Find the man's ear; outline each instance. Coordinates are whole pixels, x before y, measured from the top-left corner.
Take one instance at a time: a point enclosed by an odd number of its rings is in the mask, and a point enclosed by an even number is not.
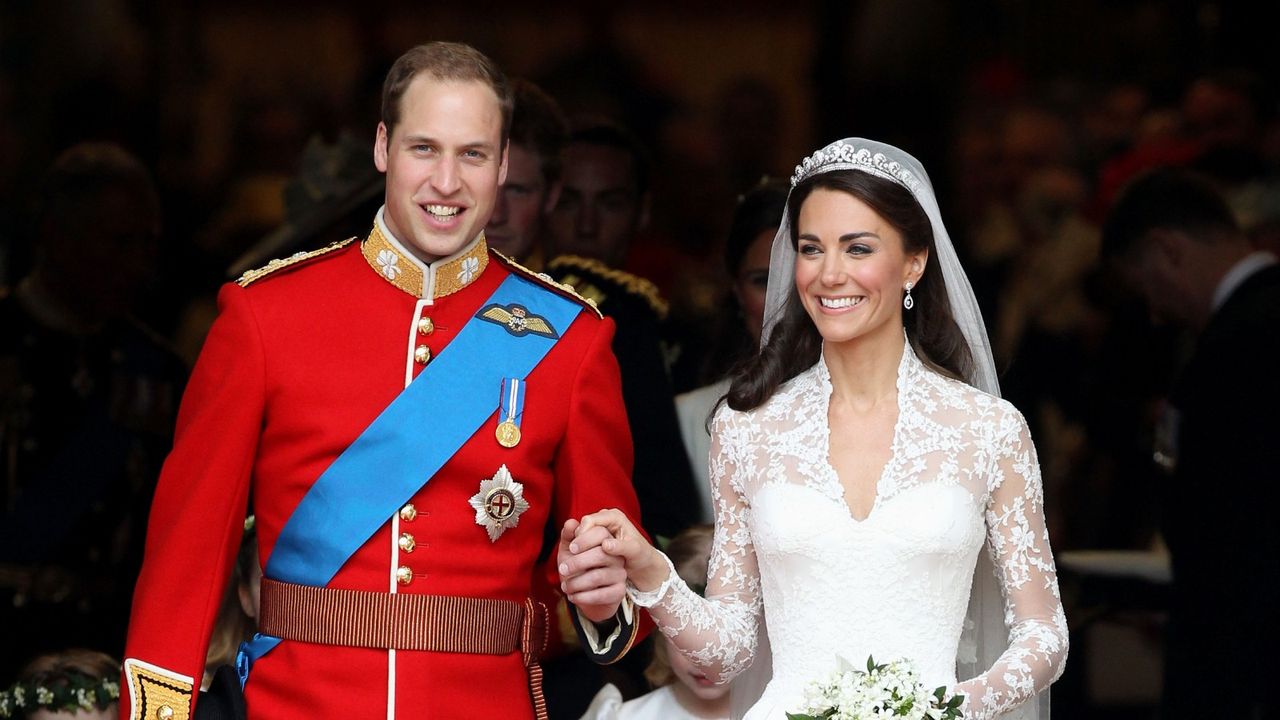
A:
[[[1188,250],[1187,243],[1191,241],[1184,232],[1166,228],[1157,228],[1147,232],[1146,241],[1151,249],[1163,261],[1174,267],[1181,267],[1187,260]]]
[[[388,165],[388,147],[389,139],[387,129],[383,122],[379,122],[375,137],[374,155],[375,165],[380,172],[386,173]]]
[[[555,208],[557,204],[563,188],[563,184],[561,180],[557,180],[550,184],[545,195],[541,209],[541,214],[546,215],[551,213]]]
[[[502,146],[501,157],[498,180],[499,185],[505,184],[508,172],[508,160],[510,144],[509,138]]]

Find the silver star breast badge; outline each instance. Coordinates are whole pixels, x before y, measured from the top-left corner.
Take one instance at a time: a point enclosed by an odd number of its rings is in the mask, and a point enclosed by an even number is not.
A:
[[[476,511],[476,523],[486,529],[491,542],[495,542],[507,529],[517,527],[520,515],[529,508],[529,504],[523,497],[523,485],[513,479],[507,467],[504,463],[492,478],[481,480],[479,491],[469,499],[469,503]]]

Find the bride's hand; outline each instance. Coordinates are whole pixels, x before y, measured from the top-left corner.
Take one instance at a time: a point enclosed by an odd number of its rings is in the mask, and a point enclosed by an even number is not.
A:
[[[570,548],[574,553],[582,553],[598,546],[608,555],[622,558],[625,564],[627,575],[633,585],[641,591],[648,592],[657,589],[666,579],[669,572],[667,564],[661,555],[621,511],[614,509],[607,509],[584,516],[581,520]]]

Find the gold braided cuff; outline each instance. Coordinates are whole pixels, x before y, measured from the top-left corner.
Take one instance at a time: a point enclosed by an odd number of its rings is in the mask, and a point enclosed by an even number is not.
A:
[[[130,699],[130,720],[190,720],[194,683],[192,678],[165,669],[133,658],[127,658],[124,664],[124,671],[128,683]]]

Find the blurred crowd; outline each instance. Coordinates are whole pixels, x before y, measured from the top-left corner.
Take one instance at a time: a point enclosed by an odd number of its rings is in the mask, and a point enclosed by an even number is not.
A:
[[[36,96],[9,66],[0,77],[0,620],[0,686],[38,654],[81,646],[120,656],[152,487],[168,447],[185,377],[212,319],[218,285],[270,260],[367,232],[383,193],[371,153],[383,64],[372,54],[328,89],[245,101],[227,83],[190,87],[184,97],[148,95],[142,80],[123,71],[83,74]],[[1100,256],[1103,222],[1125,183],[1155,167],[1186,167],[1211,180],[1254,247],[1280,253],[1280,118],[1271,78],[1245,67],[1207,72],[1158,86],[1105,77],[1037,79],[1010,61],[988,61],[956,74],[952,102],[923,136],[882,138],[917,153],[934,172],[944,216],[980,299],[1005,393],[1030,421],[1042,465],[1054,550],[1121,549],[1159,552],[1161,500],[1167,477],[1161,421],[1173,382],[1192,345],[1182,332],[1156,323]],[[750,74],[732,79],[700,101],[677,97],[633,58],[604,42],[568,55],[519,83],[508,180],[487,233],[493,247],[578,289],[619,322],[615,343],[637,455],[635,481],[648,531],[665,539],[710,518],[706,484],[706,420],[735,361],[758,345],[769,254],[796,157],[785,155],[800,119],[787,116],[787,88]],[[210,649],[223,663],[252,622],[252,604],[236,586],[227,590],[231,638]],[[146,136],[161,105],[185,105],[189,125]],[[1056,693],[1083,708],[1088,681],[1067,679]],[[647,689],[625,669],[609,680],[628,698]],[[37,135],[19,110],[34,99],[50,126]],[[887,125],[854,118],[836,123],[844,136]],[[807,149],[835,139],[799,132]],[[237,577],[249,583],[252,554]]]

